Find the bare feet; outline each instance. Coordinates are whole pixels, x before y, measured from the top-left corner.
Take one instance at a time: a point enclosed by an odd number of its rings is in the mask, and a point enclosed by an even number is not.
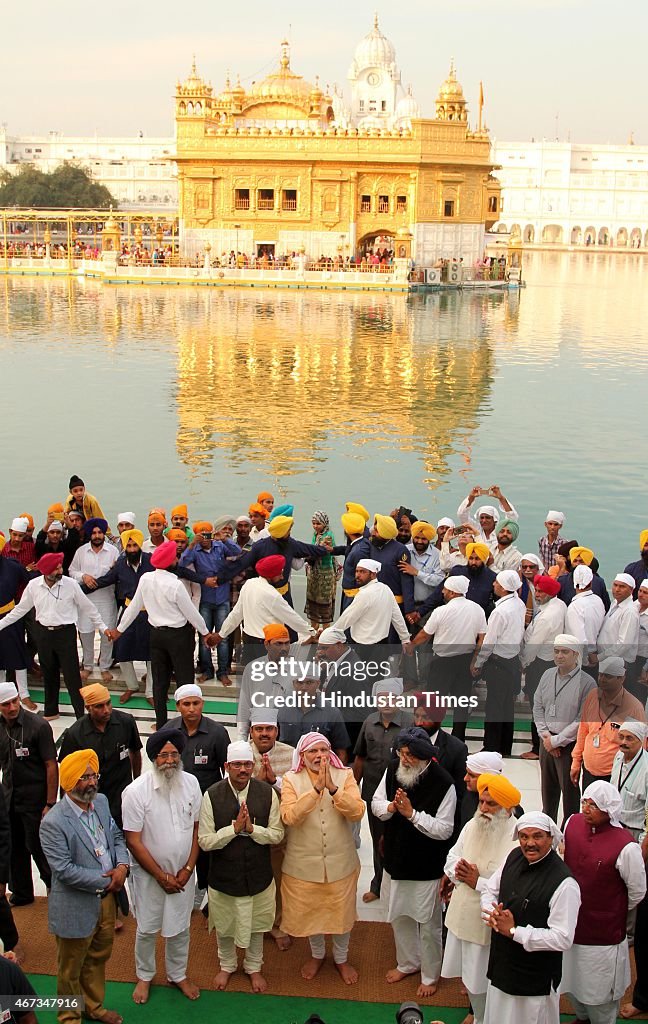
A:
[[[102,671],[101,673],[101,677],[104,682],[108,682],[113,680],[115,678],[114,677],[111,672],[107,671]]]
[[[301,975],[304,979],[309,981],[314,979],[324,963],[324,959],[317,959],[312,957],[301,966]]]
[[[248,976],[250,980],[252,991],[256,993],[260,993],[267,990],[267,981],[260,972],[250,972]]]
[[[16,962],[21,966],[24,962],[26,957],[25,952],[23,947],[18,943],[11,951]],[[4,955],[9,959],[9,953]]]
[[[227,675],[223,675],[217,680],[225,687],[229,687],[233,685],[231,678]]]
[[[115,919],[114,932],[118,932],[122,931],[124,926],[124,922],[119,918]]]
[[[474,1024],[474,1016],[472,1013],[468,1013],[461,1023],[462,1024]]]
[[[177,988],[189,999],[193,1001],[198,999],[200,995],[200,988],[195,984],[186,978],[181,981],[175,982],[169,980],[169,984]]]
[[[215,986],[216,990],[223,991],[225,990],[228,984],[233,972],[227,972],[222,970],[217,973],[215,980]]]
[[[521,756],[522,759],[533,760],[539,760],[539,754],[532,750],[530,750],[525,752]]]
[[[133,1000],[137,1005],[142,1005],[148,1002],[151,983],[148,981],[138,980],[132,995]]]
[[[120,695],[119,702],[122,705],[128,703],[131,699],[133,695],[134,691],[127,689]]]
[[[153,708],[154,708],[154,701],[152,697],[145,696],[145,699],[148,704]]]
[[[387,972],[386,976],[386,981],[391,984],[393,983],[397,983],[417,972],[413,972],[405,973],[400,971],[396,968],[391,970]]]
[[[437,990],[438,986],[438,983],[431,984],[427,984],[421,983],[418,987],[416,992],[417,998],[425,998],[433,996]]]
[[[293,939],[290,936],[278,929],[273,929],[271,932],[272,937],[280,951],[285,951],[291,947]]]
[[[371,903],[380,899],[380,896],[372,891],[369,891],[363,894],[362,899],[364,903]]]
[[[346,985],[352,985],[357,983],[358,979],[358,972],[347,962],[340,964],[336,963],[335,966]]]
[[[52,721],[57,720],[60,716],[58,713],[54,715],[44,715],[42,716],[44,720],[48,721]]]
[[[23,706],[27,708],[28,710],[33,711],[37,710],[37,704],[29,697],[25,697],[27,698],[22,698],[21,702]]]
[[[110,1010],[105,1010],[100,1018],[92,1018],[90,1019],[99,1020],[108,1024],[122,1024],[124,1018],[118,1012]]]
[[[630,1019],[638,1016],[644,1012],[636,1008],[632,1002],[620,1005],[619,1017],[623,1019]]]
[[[86,669],[81,669],[80,672],[80,676],[82,680],[86,681],[90,678],[91,671]]]

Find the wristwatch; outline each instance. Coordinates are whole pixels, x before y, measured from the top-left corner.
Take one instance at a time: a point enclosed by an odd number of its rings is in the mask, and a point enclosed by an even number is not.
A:
[[[516,926],[514,926],[509,929],[509,933],[511,937],[514,937],[516,929]]]

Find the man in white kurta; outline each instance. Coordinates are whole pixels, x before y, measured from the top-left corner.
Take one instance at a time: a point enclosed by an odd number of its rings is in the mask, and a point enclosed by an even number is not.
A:
[[[198,856],[198,824],[202,794],[196,777],[183,771],[181,757],[186,741],[185,734],[178,729],[167,727],[159,730],[148,739],[146,750],[153,767],[127,787],[122,796],[123,829],[132,859],[131,884],[137,928],[135,950],[137,984],[133,994],[134,1001],[139,1004],[147,1002],[151,982],[156,972],[156,941],[158,932],[165,938],[166,977],[190,999],[199,998],[199,988],[187,978],[190,919],[194,901],[196,860]]]
[[[580,903],[580,892],[577,884],[567,871],[560,870],[560,862],[555,850],[562,837],[555,823],[546,815],[540,812],[531,812],[521,816],[516,822],[515,833],[519,840],[521,854],[531,869],[528,882],[533,888],[533,868],[538,867],[545,871],[551,858],[563,877],[549,898],[546,925],[541,928],[517,923],[510,910],[500,902],[500,892],[506,872],[515,869],[511,862],[517,851],[514,851],[487,882],[481,896],[483,917],[488,926],[513,944],[518,943],[526,953],[532,954],[536,952],[562,953],[572,945]],[[495,985],[491,979],[494,954],[508,959],[508,951],[505,946],[500,954],[491,947],[484,1024],[559,1024],[559,994],[549,977],[545,977],[547,994],[532,995],[512,994]],[[530,960],[532,970],[534,961]]]
[[[267,782],[260,782],[253,778],[254,756],[251,746],[245,741],[229,743],[225,767],[227,778],[211,786],[204,795],[200,812],[199,841],[201,848],[210,854],[208,899],[210,929],[216,928],[220,968],[215,980],[216,989],[225,990],[231,976],[238,968],[237,947],[245,950],[243,969],[250,979],[253,992],[265,992],[267,984],[261,972],[263,961],[263,934],[272,928],[275,919],[276,891],[269,848],[280,843],[284,836],[278,795]]]
[[[628,666],[634,663],[638,652],[639,630],[639,610],[633,599],[635,583],[634,577],[627,573],[618,573],[611,586],[613,599],[600,630],[597,643],[599,661],[608,656],[622,657]]]
[[[96,607],[108,629],[114,628],[117,620],[117,609],[114,586],[96,589],[96,580],[108,573],[120,555],[117,548],[104,538],[109,525],[104,519],[90,519],[84,525],[84,534],[89,541],[77,549],[70,565],[69,576],[83,586],[89,599]],[[78,626],[83,650],[83,665],[82,678],[87,679],[94,666],[94,648],[95,626],[88,617],[80,615]],[[109,671],[112,661],[112,641],[102,633],[100,647],[99,665],[104,682],[113,678]]]
[[[470,999],[475,1024],[483,1024],[487,983],[486,976],[490,945],[490,930],[481,917],[480,897],[490,877],[517,845],[514,835],[516,820],[511,812],[520,803],[521,793],[504,776],[497,774],[483,774],[478,778],[479,807],[473,819],[466,824],[446,861],[440,892],[443,900],[451,892],[449,907],[446,916],[447,937],[441,973],[443,977],[461,977]]]
[[[624,827],[630,831],[640,845],[646,837],[646,814],[648,807],[648,753],[644,746],[648,731],[646,723],[630,719],[622,723],[617,735],[620,748],[614,758],[610,782],[619,791],[622,801],[620,818]]]

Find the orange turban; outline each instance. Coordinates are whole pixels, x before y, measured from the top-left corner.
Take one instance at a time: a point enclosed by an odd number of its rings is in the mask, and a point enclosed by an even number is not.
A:
[[[48,507],[47,512],[48,518],[57,519],[63,522],[64,514],[64,508],[62,503],[54,503]]]
[[[361,514],[353,512],[347,512],[341,516],[342,526],[346,534],[351,535],[363,534],[366,522]]]
[[[428,541],[432,541],[436,535],[436,528],[430,523],[423,521],[415,521],[411,527],[411,534],[412,538],[419,536],[425,537]]]
[[[176,506],[171,509],[171,517],[176,516],[180,516],[188,519],[188,508],[186,504],[181,504]]]
[[[393,517],[379,514],[376,514],[374,518],[377,531],[380,538],[387,541],[395,539],[398,533],[398,527]]]
[[[639,540],[640,546],[641,551],[648,543],[648,529],[644,529],[646,530],[641,531]]]
[[[166,535],[168,540],[174,541],[183,540],[188,540],[187,535],[184,530],[177,528],[173,528],[168,531]]]
[[[162,508],[157,507],[151,509],[148,515],[148,522],[153,518],[160,518],[165,526],[167,525],[166,515],[166,511]]]
[[[90,706],[110,700],[110,692],[104,685],[97,683],[84,686],[79,691],[83,699],[86,706]]]
[[[0,552],[2,551],[6,543],[6,539],[4,534],[0,532]]]
[[[262,515],[267,519],[270,513],[268,511],[265,507],[258,503],[254,503],[249,506],[249,515],[256,513]]]
[[[491,554],[490,549],[487,544],[480,542],[472,542],[466,545],[466,557],[470,558],[471,554],[475,553],[480,560],[486,564]]]
[[[144,542],[144,533],[138,529],[134,528],[132,529],[123,531],[120,537],[123,549],[125,551],[127,543],[132,540],[141,548]]]
[[[570,549],[569,556],[570,561],[573,566],[575,557],[580,556],[580,557],[585,565],[590,566],[590,565],[594,558],[594,552],[589,548],[581,546],[576,546]]]
[[[479,776],[477,782],[477,788],[480,796],[485,789],[488,789],[490,796],[502,807],[506,809],[510,809],[519,805],[521,798],[521,793],[507,778],[499,774],[484,773]]]
[[[192,524],[192,529],[194,534],[211,533],[213,532],[213,526],[211,522],[205,521],[198,521]]]
[[[274,497],[270,492],[262,491],[257,496],[257,504],[265,500],[270,500],[274,501]]]
[[[361,516],[366,524],[369,521],[370,515],[367,509],[361,504],[354,502],[347,502],[345,506],[347,513],[353,513]]]
[[[99,761],[96,752],[91,749],[82,749],[68,755],[61,761],[59,771],[59,782],[66,793],[74,789],[88,767],[91,772],[98,773],[99,769]]]
[[[24,512],[20,513],[20,517],[25,519],[29,522],[29,527],[32,531],[34,528],[34,520],[31,514]]]
[[[279,640],[290,640],[289,632],[285,625],[277,623],[271,623],[264,627],[263,628],[264,638],[266,641]]]
[[[293,517],[280,515],[268,522],[267,528],[270,535],[273,539],[281,539],[287,537],[294,522]]]

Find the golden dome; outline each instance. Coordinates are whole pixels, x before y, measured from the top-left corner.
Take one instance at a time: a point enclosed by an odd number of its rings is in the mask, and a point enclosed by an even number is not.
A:
[[[453,57],[451,61],[449,74],[441,86],[437,102],[464,102],[464,95],[462,86],[457,80]]]
[[[282,101],[298,99],[306,101],[315,90],[315,86],[308,82],[301,76],[291,71],[290,66],[290,55],[288,43],[285,39],[282,43],[282,54],[278,71],[274,72],[258,83],[254,84],[249,94],[256,99],[277,100]]]

